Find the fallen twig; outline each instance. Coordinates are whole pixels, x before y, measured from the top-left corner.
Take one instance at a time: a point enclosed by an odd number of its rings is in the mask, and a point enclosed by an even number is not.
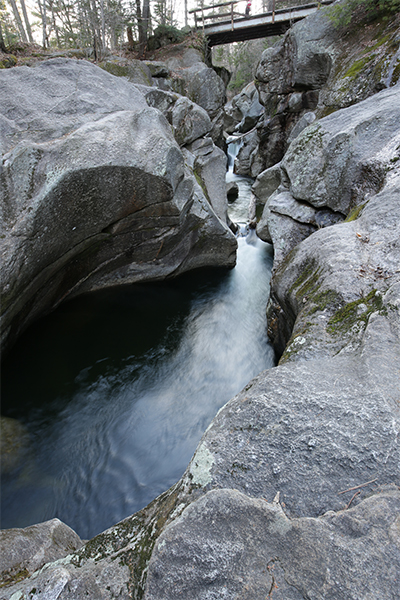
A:
[[[378,480],[376,478],[372,480],[362,484],[352,487],[338,493],[338,495],[343,494],[347,492],[355,490],[359,488],[364,487]]]
[[[347,510],[350,506],[352,502],[357,495],[361,493],[360,491],[357,491],[352,497],[348,504],[346,505],[345,510]]]

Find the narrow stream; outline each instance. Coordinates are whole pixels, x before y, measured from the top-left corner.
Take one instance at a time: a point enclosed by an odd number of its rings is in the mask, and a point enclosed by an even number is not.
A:
[[[192,273],[171,282],[109,290],[81,297],[66,303],[52,314],[34,324],[18,341],[2,367],[2,415],[17,419],[26,428],[28,440],[22,460],[2,476],[1,528],[22,527],[55,517],[60,518],[87,539],[140,509],[178,480],[183,473],[202,435],[219,408],[238,392],[255,375],[274,364],[273,351],[267,340],[265,311],[269,290],[272,250],[252,233],[240,238],[237,265],[234,270]],[[250,192],[251,181],[239,177],[240,196],[229,210],[232,221],[246,223],[246,197]]]

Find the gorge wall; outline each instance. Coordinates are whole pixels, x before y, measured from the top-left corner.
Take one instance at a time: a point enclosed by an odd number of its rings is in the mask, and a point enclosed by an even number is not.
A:
[[[400,547],[400,454],[398,440],[400,417],[400,83],[381,90],[370,88],[330,114],[315,113],[312,123],[299,132],[275,163],[261,173],[254,190],[266,204],[259,232],[274,242],[275,261],[268,314],[270,333],[281,359],[278,366],[260,374],[220,410],[204,435],[182,479],[143,510],[111,528],[59,560],[52,557],[30,568],[15,561],[2,568],[9,580],[0,597],[15,600],[39,598],[181,598],[315,599],[360,600],[374,597],[387,600],[399,597]],[[272,69],[277,55],[282,62],[282,50],[296,40],[298,57],[307,54],[299,41],[322,31],[318,44],[337,36],[323,12],[297,25],[260,62],[264,73]],[[327,81],[341,70],[333,41],[327,58],[319,60]],[[230,258],[233,246],[228,229],[212,212],[211,217]],[[188,143],[184,153],[210,147],[210,140]],[[171,152],[178,165],[183,162],[175,141]],[[171,168],[169,183],[168,191],[178,190]],[[385,64],[389,68],[396,53],[393,49]],[[334,97],[322,87],[319,98]],[[189,209],[179,219],[189,218]]]
[[[57,58],[33,66],[2,70],[1,147],[3,157],[1,173],[1,200],[3,216],[1,281],[2,285],[2,347],[4,351],[33,319],[55,307],[63,299],[88,291],[135,281],[160,279],[202,266],[233,266],[235,262],[236,239],[227,227],[225,180],[225,155],[206,134],[211,132],[213,124],[207,111],[184,97],[152,88],[148,88],[138,87],[85,61]],[[171,123],[156,106],[161,106]]]

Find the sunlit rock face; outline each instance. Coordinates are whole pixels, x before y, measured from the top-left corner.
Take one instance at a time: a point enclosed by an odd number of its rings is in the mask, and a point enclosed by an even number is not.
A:
[[[28,323],[40,314],[53,308],[63,299],[82,292],[141,280],[160,279],[193,268],[208,266],[234,266],[236,241],[225,224],[216,215],[190,168],[186,163],[169,124],[161,112],[149,106],[141,92],[126,80],[115,77],[87,62],[64,59],[53,59],[33,68],[20,67],[0,73],[2,93],[0,143],[2,154],[1,188],[4,230],[2,236],[2,319],[3,345],[13,341]]]

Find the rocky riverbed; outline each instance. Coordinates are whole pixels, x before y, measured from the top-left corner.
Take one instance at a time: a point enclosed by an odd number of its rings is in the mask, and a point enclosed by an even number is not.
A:
[[[400,84],[393,81],[383,90],[369,88],[359,100],[324,116],[316,108],[315,119],[293,139],[271,175],[262,171],[254,190],[266,204],[259,234],[273,240],[275,257],[271,296],[268,308],[269,330],[281,362],[277,367],[261,373],[221,409],[205,433],[182,479],[147,507],[76,549],[79,544],[71,531],[71,541],[64,541],[64,558],[44,553],[41,561],[18,560],[31,532],[1,533],[13,560],[4,561],[1,598],[105,598],[248,598],[357,600],[375,597],[390,600],[400,595],[400,456],[398,438],[400,427],[400,160]],[[202,162],[207,149],[218,153],[209,137],[176,143],[156,108],[147,113],[146,92],[123,84],[126,105],[161,122],[164,172],[151,173],[178,223],[186,223],[201,211],[205,223],[213,223],[206,241],[216,236],[220,262],[231,265],[235,242],[219,209],[211,209],[205,195],[206,185],[193,178],[197,157]],[[6,178],[27,198],[31,189],[43,191],[50,176],[39,160],[56,150],[83,143],[87,154],[91,140],[111,139],[118,155],[118,138],[107,122],[121,121],[122,144],[137,116],[124,108],[84,126],[85,135],[71,133],[56,141],[29,142],[28,151],[7,147]],[[36,238],[24,233],[40,229],[10,229],[9,278],[16,291],[32,254],[15,250]],[[328,23],[321,14],[308,22],[319,41],[329,39],[329,57],[316,62],[324,72],[323,83],[337,90],[338,63]],[[264,72],[269,72],[281,51],[306,36],[306,20],[294,27],[275,50],[261,60]],[[120,271],[104,269],[102,261],[77,282],[84,289],[91,289]],[[187,236],[179,234],[179,243],[188,249],[182,265],[199,265],[200,236],[187,247]],[[154,245],[150,268],[170,273],[158,245]],[[12,179],[14,161],[23,160],[31,179]],[[13,297],[13,319],[22,324],[20,292]],[[40,66],[40,72],[70,68],[70,62]],[[7,117],[8,135],[26,137],[22,125],[10,130],[11,117]],[[94,79],[103,77],[95,66],[78,66]],[[133,167],[147,173],[150,169],[142,153]],[[197,213],[182,191],[196,190]],[[111,213],[108,221],[98,217],[100,231],[114,226]],[[30,222],[28,202],[20,202],[25,224]],[[207,117],[195,107],[187,110],[207,122]],[[122,274],[136,272],[136,264],[123,267]],[[68,172],[69,159],[55,171]],[[8,217],[16,228],[15,206]],[[122,168],[127,155],[121,151]],[[33,268],[32,282],[39,281]],[[164,227],[160,213],[157,226]]]

